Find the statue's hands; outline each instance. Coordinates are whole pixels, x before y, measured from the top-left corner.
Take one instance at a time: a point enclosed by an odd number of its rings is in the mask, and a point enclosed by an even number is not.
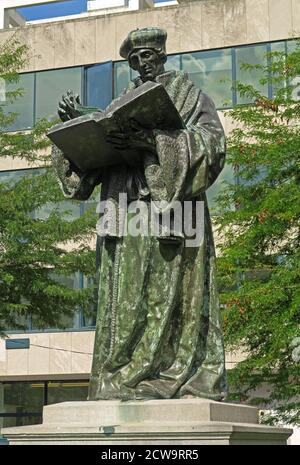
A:
[[[89,184],[92,186],[94,186],[100,182],[102,175],[102,171],[101,169],[95,170],[85,173],[80,172],[69,160],[64,157],[63,156],[62,164],[65,178],[70,178],[76,176],[77,179],[84,179],[85,183]]]
[[[156,153],[156,145],[154,136],[152,130],[145,129],[140,126],[136,121],[132,121],[131,125],[131,129],[126,132],[122,133],[115,133],[117,132],[107,134],[106,141],[113,145],[116,150],[125,151],[129,149],[133,149],[142,150],[153,153]]]
[[[80,111],[78,109],[78,105],[81,105],[80,98],[78,94],[74,94],[73,91],[68,90],[67,93],[62,96],[62,100],[59,103],[58,110],[58,114],[60,118],[63,122],[73,119],[81,115]]]

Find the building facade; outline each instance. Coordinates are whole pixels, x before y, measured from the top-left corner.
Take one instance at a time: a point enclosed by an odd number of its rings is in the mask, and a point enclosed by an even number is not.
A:
[[[212,97],[217,107],[226,132],[230,131],[231,123],[225,112],[241,101],[232,84],[237,80],[257,84],[260,76],[240,70],[241,63],[262,63],[265,59],[266,52],[274,50],[287,51],[294,46],[293,38],[300,36],[300,0],[200,0],[162,3],[113,1],[102,2],[103,9],[99,10],[99,0],[90,0],[88,12],[74,17],[60,18],[29,24],[17,17],[18,12],[10,12],[11,20],[3,21],[0,33],[0,45],[16,31],[19,39],[29,47],[29,60],[22,71],[19,86],[25,90],[24,94],[11,109],[19,114],[10,131],[30,129],[40,117],[53,117],[62,94],[69,88],[81,94],[83,104],[104,108],[121,92],[133,75],[126,62],[120,60],[119,47],[125,37],[132,29],[158,25],[168,31],[167,51],[169,56],[167,68],[187,71],[196,84]],[[68,330],[51,329],[40,331],[31,320],[27,322],[27,331],[21,334],[10,328],[7,339],[0,339],[0,427],[41,422],[42,405],[67,400],[82,400],[86,398],[92,358],[95,318],[86,318],[78,310],[66,325]],[[26,175],[31,169],[21,160],[0,159],[0,181]],[[210,204],[213,209],[215,195],[222,186],[222,180],[234,178],[228,166],[208,192]],[[70,286],[81,287],[85,285],[83,276],[70,277]],[[232,367],[242,354],[227,354],[227,368]],[[15,7],[23,6],[27,2],[17,1],[11,3],[7,0],[6,5]],[[81,214],[82,204],[74,208],[74,216]],[[271,98],[273,89],[267,86],[263,90]],[[0,99],[5,100],[5,89],[0,89]],[[27,4],[42,3],[28,0]],[[21,25],[15,29],[17,19]]]

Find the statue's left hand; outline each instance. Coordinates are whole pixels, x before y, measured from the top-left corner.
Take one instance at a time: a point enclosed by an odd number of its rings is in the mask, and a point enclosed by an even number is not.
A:
[[[68,90],[67,93],[62,96],[62,100],[59,103],[58,110],[58,114],[60,118],[63,122],[73,119],[81,115],[80,111],[76,108],[81,104],[79,94],[74,94],[73,91]]]

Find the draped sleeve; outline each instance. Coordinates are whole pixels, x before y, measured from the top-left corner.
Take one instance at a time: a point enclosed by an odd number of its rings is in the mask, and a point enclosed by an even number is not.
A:
[[[96,185],[100,183],[103,175],[99,169],[89,173],[81,173],[75,169],[65,157],[62,151],[53,144],[51,156],[54,169],[55,169],[59,184],[65,197],[67,198],[79,200],[87,200],[92,193]]]
[[[185,123],[186,128],[182,130],[170,131],[155,131],[157,157],[145,157],[145,175],[153,200],[165,200],[171,203],[175,200],[185,200],[198,196],[206,191],[210,185],[214,183],[224,166],[226,147],[224,132],[214,104],[210,97],[195,87],[188,79],[186,75],[181,75],[170,85],[170,94]]]

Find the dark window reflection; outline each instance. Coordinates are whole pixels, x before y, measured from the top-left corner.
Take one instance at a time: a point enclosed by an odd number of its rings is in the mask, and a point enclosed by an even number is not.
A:
[[[268,96],[268,84],[261,84],[260,81],[264,76],[262,71],[255,69],[251,70],[245,69],[241,69],[243,64],[257,65],[258,64],[263,65],[267,65],[267,47],[265,43],[261,45],[242,47],[236,48],[236,79],[242,83],[252,85],[256,89],[260,91],[263,95]],[[240,104],[250,103],[251,99],[237,95],[237,103]]]
[[[113,88],[112,83],[112,61],[102,64],[96,65],[86,68],[85,80],[86,82],[86,105],[90,107],[95,107],[100,109],[104,109],[111,103],[112,99],[112,92]]]
[[[0,104],[5,106],[5,113],[16,113],[15,119],[12,125],[7,130],[13,131],[23,129],[31,129],[34,123],[34,73],[29,73],[19,75],[19,81],[15,83],[7,83],[2,79],[0,83]],[[18,96],[11,104],[7,99],[7,92],[12,92],[18,89],[22,90],[22,95]]]
[[[186,54],[182,55],[182,69],[188,73],[190,78],[196,85],[199,88],[209,95],[213,100],[217,108],[230,107],[232,106],[232,66],[231,49],[226,49],[224,50],[219,50]]]
[[[82,86],[82,67],[77,67],[75,68],[70,68],[40,72],[36,74],[36,120],[40,119],[44,117],[50,120],[58,119],[57,112],[57,105],[63,94],[65,94],[69,89],[74,91],[76,93],[81,94]]]
[[[37,424],[41,422],[42,410],[44,402],[44,383],[16,382],[10,383],[0,383],[0,428],[4,427],[21,426],[31,424]]]
[[[87,400],[88,392],[88,381],[78,381],[74,382],[48,382],[48,404],[52,404],[57,403],[69,401],[82,401]]]
[[[42,416],[43,406],[46,405],[68,401],[79,401],[87,399],[88,391],[88,380],[83,380],[79,381],[75,380],[73,381],[52,381],[30,382],[6,382],[0,383],[0,429],[6,427],[22,426],[42,423]]]

